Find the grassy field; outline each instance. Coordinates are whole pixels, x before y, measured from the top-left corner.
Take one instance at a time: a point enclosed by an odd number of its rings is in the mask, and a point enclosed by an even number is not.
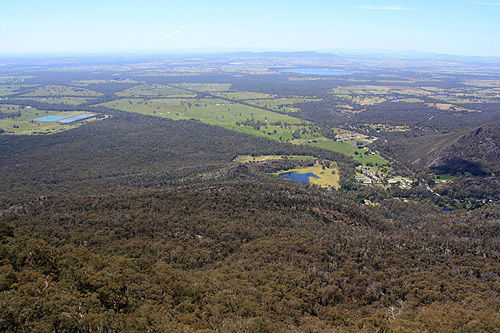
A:
[[[263,99],[273,99],[277,97],[278,96],[268,94],[253,92],[215,92],[214,95],[230,99],[239,100]]]
[[[261,162],[266,161],[286,159],[295,160],[311,160],[316,159],[316,158],[312,156],[290,155],[285,156],[279,155],[263,155],[257,156],[245,155],[241,155],[234,159],[234,162],[240,163],[253,162]]]
[[[401,99],[400,101],[408,103],[418,103],[423,102],[425,101],[415,98],[404,98],[406,99]]]
[[[337,142],[333,140],[316,140],[316,142],[311,142],[310,145],[318,147],[325,149],[339,152],[352,157],[366,167],[372,168],[369,164],[373,164],[374,171],[381,172],[383,168],[388,171],[382,173],[385,174],[392,171],[392,167],[388,167],[389,162],[380,156],[372,153],[368,150],[357,148],[359,147],[354,145],[354,144],[363,140],[356,140],[340,142]]]
[[[93,118],[71,124],[62,124],[55,122],[32,121],[35,119],[47,116],[73,117],[87,113],[79,111],[70,112],[50,111],[42,111],[35,108],[30,108],[14,105],[1,105],[0,108],[2,113],[12,114],[14,117],[4,118],[0,119],[0,129],[5,130],[4,134],[12,134],[16,135],[27,134],[47,134],[59,132],[80,126],[86,122],[96,120]]]
[[[330,93],[337,96],[350,96],[369,95],[384,96],[396,94],[414,95],[432,95],[432,92],[426,91],[428,89],[423,89],[407,86],[381,86],[359,85],[351,85],[353,86],[342,87],[336,88],[331,90]]]
[[[26,97],[30,96],[31,97],[43,96],[60,97],[68,96],[89,97],[98,97],[103,95],[97,92],[82,88],[77,88],[68,86],[52,85],[47,85],[37,88],[33,92],[22,95]]]
[[[279,141],[291,141],[295,132],[295,136],[299,135],[303,139],[313,139],[322,137],[317,126],[312,123],[296,118],[261,109],[213,98],[204,98],[200,99],[150,99],[146,101],[126,99],[122,99],[104,103],[104,105],[126,111],[166,117],[177,120],[182,119],[194,119],[210,124],[220,126],[225,128],[258,136],[262,136]]]
[[[453,182],[453,180],[457,177],[452,175],[446,174],[442,174],[444,175],[438,175],[433,178],[434,181],[437,182]]]
[[[328,188],[332,187],[337,188],[339,187],[339,182],[340,178],[337,167],[333,166],[327,167],[318,163],[313,166],[301,168],[292,169],[284,171],[283,170],[275,174],[281,174],[287,172],[294,172],[300,174],[305,174],[312,173],[321,178],[309,177],[310,183],[323,187]]]
[[[124,97],[142,97],[140,96],[151,97],[195,97],[196,94],[188,92],[182,89],[174,88],[169,86],[158,84],[142,84],[122,91],[117,93],[116,95]]]
[[[283,112],[294,112],[299,111],[299,109],[290,107],[292,105],[298,103],[302,103],[315,101],[319,101],[319,99],[315,99],[299,97],[295,98],[279,98],[274,95],[252,92],[217,92],[212,94],[214,95],[237,101],[243,101],[250,104],[266,108]]]
[[[72,85],[81,86],[81,87],[85,87],[90,84],[94,84],[97,83],[101,84],[106,83],[137,83],[137,81],[129,79],[111,80],[102,80],[96,79],[94,80],[76,80],[71,82]]]
[[[180,84],[176,84],[172,85],[178,87],[196,91],[199,92],[213,92],[228,91],[230,88],[231,84],[227,84],[207,83],[182,83]]]
[[[26,97],[18,99],[27,99],[40,102],[54,104],[76,105],[77,105],[88,102],[89,101],[93,99],[91,98],[79,97],[45,97],[41,98],[35,97]]]
[[[298,103],[302,103],[315,101],[319,101],[319,99],[294,98],[293,98],[277,98],[273,99],[264,99],[246,100],[247,103],[283,112],[296,112],[301,110],[290,106]]]
[[[16,90],[22,87],[19,85],[0,85],[0,96],[7,96],[16,93]],[[22,86],[25,87],[27,86]]]

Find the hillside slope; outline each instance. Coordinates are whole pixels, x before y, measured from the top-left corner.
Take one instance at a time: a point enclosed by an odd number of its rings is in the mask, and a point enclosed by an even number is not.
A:
[[[436,147],[427,153],[426,160],[426,168],[438,174],[458,174],[467,172],[476,176],[486,176],[500,173],[500,123],[494,123],[481,126],[440,148]]]

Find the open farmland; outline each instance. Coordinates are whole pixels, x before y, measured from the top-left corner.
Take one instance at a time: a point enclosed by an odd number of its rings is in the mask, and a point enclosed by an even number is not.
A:
[[[21,88],[21,87],[25,87],[27,86],[15,85],[0,85],[0,96],[8,96],[17,93],[17,90]]]
[[[205,83],[181,83],[179,84],[172,84],[172,86],[177,86],[177,87],[195,91],[200,92],[210,92],[223,91],[227,91],[231,88],[231,84]]]
[[[278,97],[279,96],[262,93],[254,92],[216,92],[212,95],[229,99],[238,100],[243,100],[266,99],[273,99]]]
[[[146,101],[127,99],[121,99],[105,103],[104,105],[122,110],[176,119],[192,119],[219,126],[236,131],[269,138],[280,141],[289,141],[295,138],[312,139],[321,137],[318,127],[312,123],[296,118],[249,106],[214,98],[203,98],[201,99],[151,99]]]
[[[68,112],[39,110],[35,108],[15,105],[5,105],[0,105],[0,115],[3,115],[0,119],[0,127],[4,132],[6,134],[14,134],[18,135],[23,134],[47,134],[59,132],[80,126],[86,122],[95,120],[95,118],[69,124],[62,124],[55,121],[40,121],[34,120],[45,117],[55,117],[59,119],[74,117],[79,115],[88,114],[87,112],[76,111]]]
[[[291,106],[298,103],[312,102],[319,101],[319,99],[314,99],[301,97],[291,98],[285,98],[274,95],[252,92],[216,92],[212,94],[212,95],[236,101],[243,101],[246,103],[269,109],[275,110],[281,112],[296,112],[300,110],[300,109]]]
[[[82,88],[68,86],[56,85],[47,85],[36,88],[34,91],[25,94],[22,96],[31,97],[48,97],[46,96],[53,97],[73,96],[82,97],[97,97],[102,96],[102,94],[94,91]]]
[[[186,90],[182,89],[175,88],[170,86],[158,84],[141,84],[143,85],[138,85],[119,92],[115,95],[123,97],[194,97],[196,94],[186,92]]]
[[[284,159],[293,160],[312,160],[316,159],[316,158],[312,156],[296,155],[285,155],[287,156],[279,155],[264,155],[256,156],[246,155],[242,155],[235,158],[234,162],[240,163],[255,162],[263,162],[275,160],[280,160]]]
[[[18,98],[18,99],[23,100],[29,100],[39,102],[54,104],[75,105],[79,105],[85,103],[86,103],[92,100],[92,98],[78,97],[31,97],[25,98],[27,97]]]

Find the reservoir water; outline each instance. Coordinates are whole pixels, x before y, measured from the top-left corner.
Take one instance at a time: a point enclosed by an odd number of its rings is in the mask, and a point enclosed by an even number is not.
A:
[[[279,175],[284,178],[289,179],[302,183],[310,183],[310,177],[317,178],[321,178],[313,173],[301,174],[300,174],[293,172],[287,172]]]

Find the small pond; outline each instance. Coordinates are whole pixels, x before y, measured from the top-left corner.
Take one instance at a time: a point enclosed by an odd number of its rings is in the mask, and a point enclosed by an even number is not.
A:
[[[279,175],[284,178],[289,179],[302,183],[310,183],[310,177],[317,178],[321,178],[313,173],[301,174],[300,174],[293,172],[286,172],[288,173],[283,173]]]

